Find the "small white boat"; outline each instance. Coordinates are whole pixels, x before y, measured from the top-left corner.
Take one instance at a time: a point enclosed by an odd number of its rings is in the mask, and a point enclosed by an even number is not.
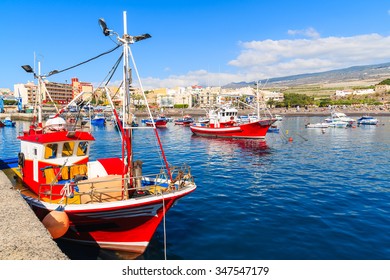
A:
[[[356,120],[347,116],[345,113],[339,112],[332,112],[330,118],[326,118],[325,121],[326,122],[333,123],[331,122],[338,121],[347,122],[347,123],[352,125]]]
[[[282,121],[283,119],[284,118],[280,115],[276,114],[275,117],[277,121]]]
[[[350,126],[352,125],[348,122],[339,120],[333,120],[333,121],[329,123],[329,127],[340,128],[345,128],[349,126]]]
[[[314,124],[309,123],[304,126],[307,128],[328,128],[330,124],[331,123],[312,123]]]

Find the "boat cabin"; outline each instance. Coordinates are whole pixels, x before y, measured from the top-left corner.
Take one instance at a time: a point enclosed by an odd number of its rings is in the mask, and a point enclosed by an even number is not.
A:
[[[210,127],[216,127],[216,128],[220,127],[231,126],[237,123],[238,117],[238,110],[234,108],[226,107],[222,107],[219,109],[210,111],[209,115],[210,121]]]
[[[75,179],[78,175],[87,176],[87,166],[89,154],[90,143],[95,140],[91,133],[79,131],[75,132],[67,131],[62,131],[55,133],[41,133],[35,134],[30,132],[18,137],[21,142],[21,150],[18,156],[18,161],[24,180],[35,187],[36,192],[41,184],[51,184],[63,181]]]

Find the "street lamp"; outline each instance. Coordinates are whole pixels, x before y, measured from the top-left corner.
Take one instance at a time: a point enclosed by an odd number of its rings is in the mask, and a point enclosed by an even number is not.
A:
[[[41,79],[42,77],[40,75],[40,64],[38,61],[38,76],[30,65],[26,65],[20,66],[28,73],[32,73],[34,74],[34,78],[37,78],[38,80],[38,120],[38,126],[41,127],[42,127],[42,111],[41,102],[42,104],[41,95]]]
[[[35,75],[34,71],[30,65],[22,65],[24,66],[20,66],[28,73],[34,73]]]

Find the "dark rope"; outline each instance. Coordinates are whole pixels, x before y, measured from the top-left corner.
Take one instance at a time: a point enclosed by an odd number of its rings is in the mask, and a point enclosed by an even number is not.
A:
[[[114,51],[122,45],[117,45],[117,46],[110,50],[96,56],[83,62],[79,63],[75,65],[62,70],[54,70],[50,72],[47,76],[47,77],[52,75],[60,73],[71,69],[77,67],[81,65],[89,62],[98,58],[102,56],[110,53]]]

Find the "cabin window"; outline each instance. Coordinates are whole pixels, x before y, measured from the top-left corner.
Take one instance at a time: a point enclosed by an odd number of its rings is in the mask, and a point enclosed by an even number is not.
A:
[[[77,150],[77,156],[84,156],[87,154],[88,148],[88,144],[90,143],[86,142],[79,142]]]
[[[34,156],[37,156],[38,152],[37,153],[37,148],[34,148],[33,151]]]
[[[44,158],[47,159],[56,158],[57,156],[57,152],[58,144],[54,143],[55,144],[47,144],[45,148],[45,153]]]
[[[73,155],[74,142],[65,142],[63,145],[62,153],[62,157],[64,157]]]

